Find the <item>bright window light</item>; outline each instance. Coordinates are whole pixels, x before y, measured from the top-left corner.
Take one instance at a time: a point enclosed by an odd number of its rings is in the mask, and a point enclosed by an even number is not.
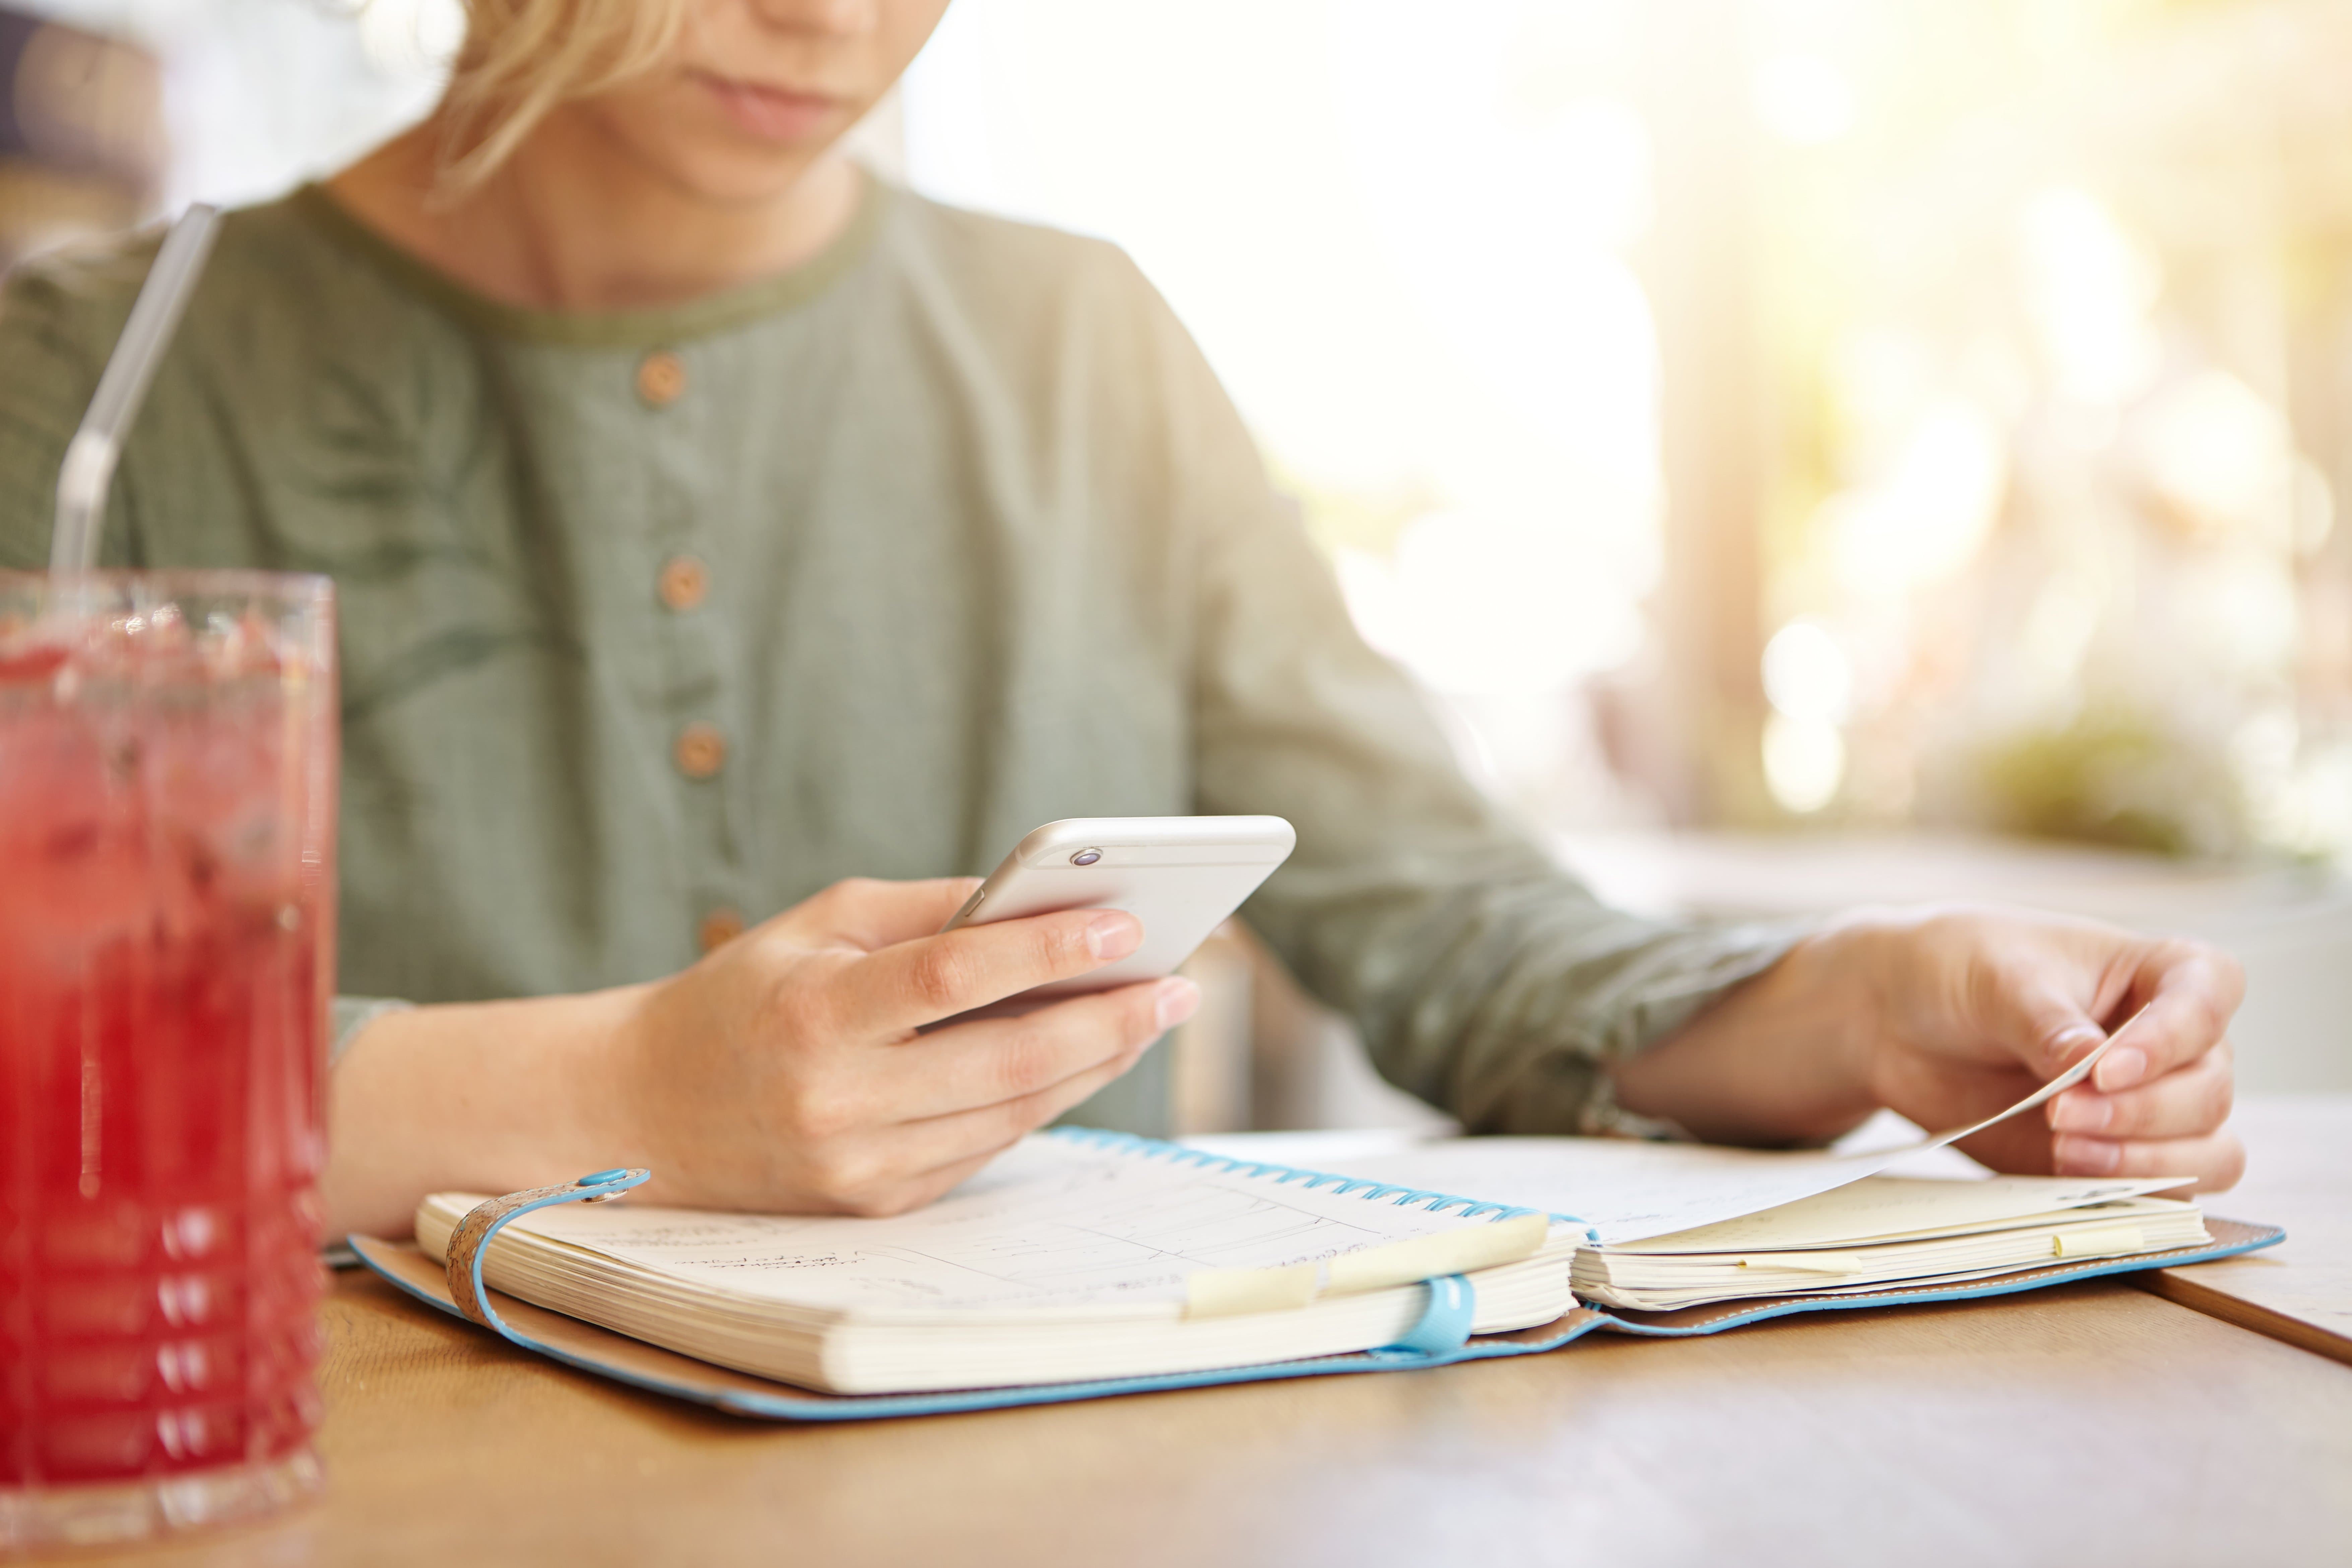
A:
[[[1796,719],[1777,711],[1769,716],[1763,736],[1763,759],[1768,787],[1776,802],[1792,814],[1810,815],[1820,811],[1834,801],[1844,775],[1847,752],[1841,732],[1831,724]]]
[[[1790,52],[1770,55],[1756,66],[1750,91],[1757,119],[1774,135],[1791,144],[1809,147],[1835,142],[1852,131],[1855,119],[1854,93],[1847,79],[1834,63],[1816,54]]]

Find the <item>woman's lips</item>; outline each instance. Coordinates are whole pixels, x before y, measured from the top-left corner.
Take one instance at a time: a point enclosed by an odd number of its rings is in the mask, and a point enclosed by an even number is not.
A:
[[[695,78],[711,93],[728,118],[740,129],[760,139],[781,142],[800,141],[823,129],[837,110],[839,101],[832,97],[738,80],[698,71]]]

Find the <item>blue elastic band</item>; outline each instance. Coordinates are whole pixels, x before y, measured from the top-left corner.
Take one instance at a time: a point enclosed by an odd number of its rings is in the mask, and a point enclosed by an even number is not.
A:
[[[523,1215],[557,1205],[607,1198],[640,1185],[649,1179],[649,1169],[614,1168],[583,1176],[572,1183],[514,1195],[524,1200],[498,1216],[475,1240],[469,1258],[462,1261],[469,1275],[473,1299],[483,1324],[508,1340],[531,1349],[540,1348],[513,1331],[496,1314],[483,1279],[483,1266],[488,1244],[507,1226]],[[465,1227],[463,1218],[451,1241],[455,1247]]]
[[[1450,1356],[1462,1350],[1471,1333],[1475,1306],[1475,1289],[1462,1275],[1451,1275],[1427,1279],[1428,1301],[1422,1317],[1406,1334],[1387,1349],[1433,1357]]]

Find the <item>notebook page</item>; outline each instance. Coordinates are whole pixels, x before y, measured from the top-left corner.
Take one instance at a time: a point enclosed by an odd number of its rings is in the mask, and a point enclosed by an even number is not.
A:
[[[1491,1224],[1496,1216],[1367,1197],[1187,1162],[1103,1149],[1049,1136],[1032,1136],[929,1207],[889,1219],[749,1215],[659,1208],[627,1203],[562,1205],[522,1215],[512,1226],[696,1285],[811,1310],[869,1316],[1063,1310],[1087,1319],[1123,1315],[1171,1318],[1184,1310],[1187,1276],[1197,1270],[1277,1268],[1325,1261],[1343,1253]],[[477,1200],[469,1194],[437,1194],[427,1203],[438,1216],[460,1215]]]
[[[1753,1214],[1848,1185],[1905,1158],[1939,1148],[2039,1105],[2086,1078],[2111,1044],[2112,1037],[2072,1068],[1996,1116],[1906,1146],[1856,1154],[1766,1152],[1608,1139],[1473,1138],[1431,1142],[1402,1151],[1328,1162],[1334,1172],[1543,1210],[1582,1224],[1596,1245],[1609,1246],[1651,1238]]]
[[[2183,1184],[2186,1178],[2116,1179],[1998,1176],[1979,1180],[1933,1180],[1878,1175],[1780,1206],[1694,1229],[1622,1245],[1617,1250],[1641,1254],[1735,1252],[1792,1248],[1842,1247],[1968,1232],[2150,1194]]]

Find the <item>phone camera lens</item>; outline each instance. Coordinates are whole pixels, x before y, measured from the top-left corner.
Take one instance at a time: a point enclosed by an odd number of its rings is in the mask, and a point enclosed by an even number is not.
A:
[[[1076,852],[1070,858],[1071,863],[1081,867],[1093,865],[1102,858],[1101,849],[1089,847]]]

